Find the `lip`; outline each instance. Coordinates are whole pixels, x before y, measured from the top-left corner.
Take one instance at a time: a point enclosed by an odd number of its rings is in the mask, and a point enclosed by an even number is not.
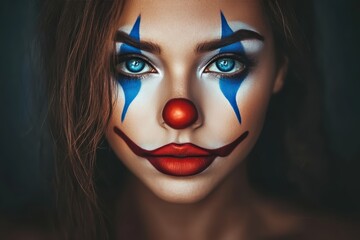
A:
[[[131,150],[137,155],[146,159],[159,171],[165,174],[173,176],[191,176],[200,173],[210,166],[214,159],[219,156],[224,157],[230,154],[235,148],[238,145],[248,136],[249,132],[247,130],[231,143],[216,149],[206,149],[190,143],[181,144],[173,143],[168,144],[153,150],[146,150],[140,147],[136,144],[123,132],[115,126],[114,131],[118,136],[122,138]]]

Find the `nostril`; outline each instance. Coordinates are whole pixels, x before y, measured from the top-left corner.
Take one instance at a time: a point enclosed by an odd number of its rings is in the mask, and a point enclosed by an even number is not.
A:
[[[193,102],[187,99],[183,98],[176,98],[168,101],[165,105],[162,114],[162,116],[166,124],[171,127],[175,129],[182,129],[186,128],[190,126],[196,122],[198,118],[198,113],[196,108]]]

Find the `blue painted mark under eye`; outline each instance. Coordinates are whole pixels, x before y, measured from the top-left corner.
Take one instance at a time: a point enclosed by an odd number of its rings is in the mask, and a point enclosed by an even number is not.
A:
[[[141,86],[141,81],[137,78],[133,78],[122,76],[121,76],[117,79],[123,89],[125,97],[125,102],[121,117],[121,121],[123,122],[125,118],[128,109],[130,105],[135,98],[138,94],[140,90]],[[141,19],[139,15],[129,35],[131,38],[137,41],[140,41],[140,21]],[[124,43],[120,48],[120,54],[140,54],[141,52],[140,50]]]
[[[246,73],[237,78],[233,78],[221,77],[219,83],[221,91],[229,102],[233,109],[240,124],[242,121],[240,112],[237,104],[236,97],[238,91],[242,82],[246,78],[247,74]],[[235,53],[244,54],[245,51],[241,42],[236,42],[231,44],[220,49],[220,53],[226,53],[224,52]],[[226,37],[230,36],[234,33],[230,27],[225,17],[221,11],[221,37],[222,39]]]

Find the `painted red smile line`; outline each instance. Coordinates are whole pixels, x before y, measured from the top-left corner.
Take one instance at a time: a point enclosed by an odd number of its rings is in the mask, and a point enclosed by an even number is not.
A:
[[[132,151],[137,155],[146,159],[159,171],[165,174],[173,176],[189,176],[197,174],[205,170],[213,161],[217,156],[224,157],[230,154],[235,148],[238,145],[248,136],[249,132],[245,132],[239,137],[229,144],[216,149],[206,149],[190,143],[181,144],[173,143],[168,144],[153,150],[146,150],[140,147],[136,144],[123,132],[115,126],[114,131],[118,136],[122,138]]]

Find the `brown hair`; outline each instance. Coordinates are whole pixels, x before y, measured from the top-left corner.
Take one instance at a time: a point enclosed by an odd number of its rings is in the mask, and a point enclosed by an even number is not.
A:
[[[307,33],[315,30],[304,24],[299,24],[297,16],[307,14],[310,18],[311,6],[308,1],[299,2],[292,0],[263,0],[264,8],[271,24],[274,35],[276,49],[280,56],[288,58],[289,64],[288,73],[283,90],[271,99],[268,112],[263,131],[252,153],[253,159],[249,163],[249,173],[251,180],[260,187],[263,192],[268,191],[273,195],[277,193],[282,196],[287,195],[287,199],[299,202],[301,198],[302,204],[313,205],[321,200],[321,189],[326,182],[328,151],[325,145],[325,136],[323,127],[321,123],[322,117],[322,92],[321,84],[317,76],[310,42],[306,38]],[[308,19],[310,24],[312,19]]]
[[[105,130],[112,112],[112,92],[115,84],[111,80],[111,58],[114,48],[113,38],[122,10],[123,1],[117,0],[112,1],[45,0],[41,1],[42,14],[40,18],[40,31],[39,40],[42,56],[48,104],[50,129],[55,143],[56,162],[56,186],[61,224],[67,239],[107,239],[107,225],[103,210],[99,204],[99,190],[95,173],[97,166],[96,154],[103,139]],[[273,27],[275,38],[280,57],[295,49],[295,34],[292,28],[295,24],[290,3],[286,0],[263,1],[265,8]]]
[[[94,169],[96,165],[96,151],[101,141],[112,110],[112,90],[110,58],[112,51],[115,22],[121,17],[122,1],[72,1],[50,0],[44,2],[42,6],[40,45],[43,53],[43,63],[45,75],[51,133],[55,141],[56,165],[56,188],[58,195],[59,215],[65,231],[66,237],[70,239],[107,239],[104,235],[104,220],[101,216],[94,181]]]

